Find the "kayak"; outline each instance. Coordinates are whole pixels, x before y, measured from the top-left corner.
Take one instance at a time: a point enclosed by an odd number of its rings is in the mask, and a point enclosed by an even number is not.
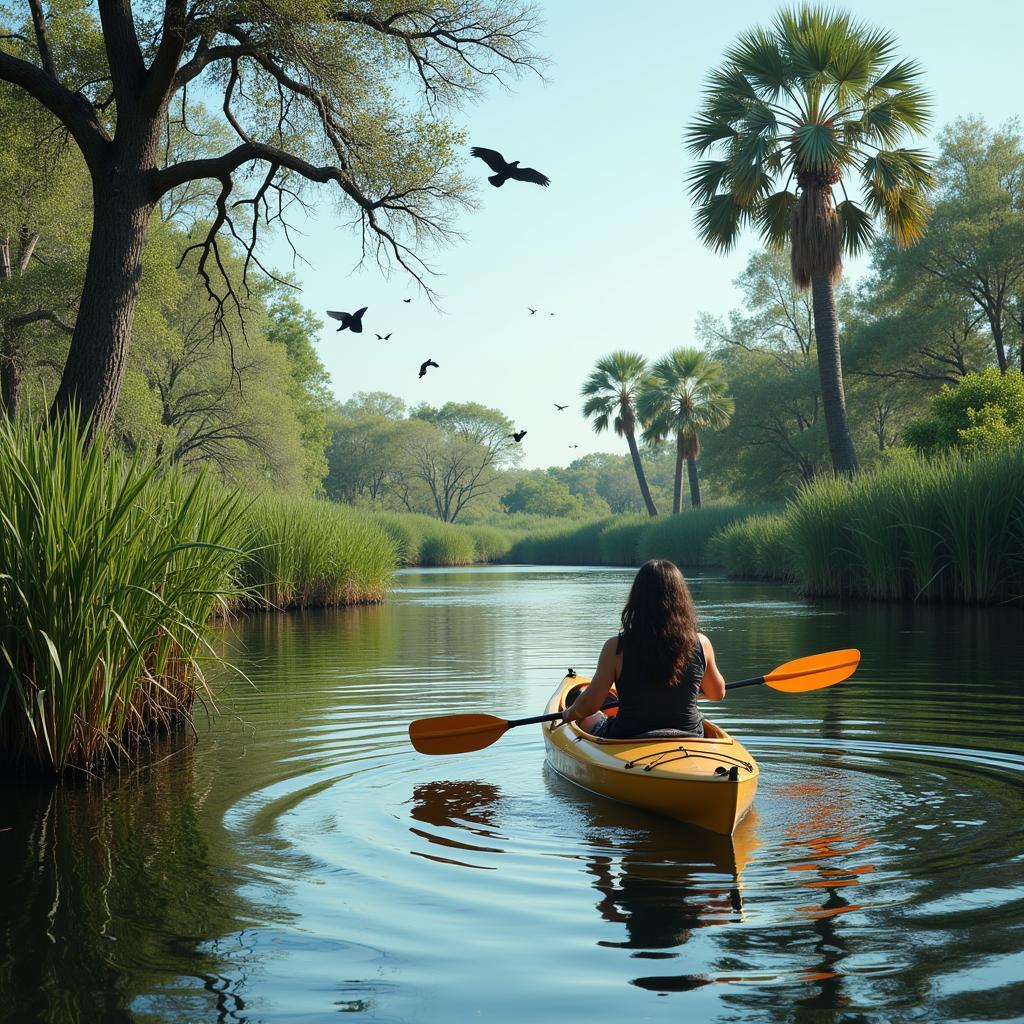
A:
[[[759,775],[757,764],[748,751],[725,730],[704,719],[704,738],[602,739],[584,732],[577,723],[548,722],[542,725],[547,761],[555,772],[579,786],[607,798],[663,814],[722,835],[732,835],[754,800]],[[546,713],[557,713],[572,702],[579,691],[589,683],[589,679],[578,675],[565,677],[548,702]],[[608,696],[615,697],[614,686]]]

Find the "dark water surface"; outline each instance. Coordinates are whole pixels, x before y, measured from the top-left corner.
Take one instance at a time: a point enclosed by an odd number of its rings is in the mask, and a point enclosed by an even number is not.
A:
[[[732,842],[589,796],[545,770],[539,728],[516,729],[487,750],[443,759],[416,755],[406,740],[409,719],[452,711],[484,711],[509,717],[537,713],[569,665],[589,675],[602,641],[614,631],[630,571],[507,568],[407,572],[386,607],[245,620],[232,628],[250,679],[219,681],[221,715],[199,723],[198,743],[166,747],[146,769],[88,786],[0,788],[0,1022],[333,1021],[346,1012],[377,1021],[661,1020],[782,1021],[1021,1021],[1024,1011],[1024,617],[1019,610],[937,609],[802,601],[783,587],[696,578],[694,593],[727,677],[754,676],[798,655],[853,645],[863,649],[862,668],[849,684],[801,697],[748,689],[705,711],[743,740],[762,766],[756,806]]]

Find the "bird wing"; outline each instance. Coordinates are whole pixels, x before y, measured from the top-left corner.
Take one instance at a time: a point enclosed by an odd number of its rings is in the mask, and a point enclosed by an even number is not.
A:
[[[527,167],[521,168],[511,168],[508,173],[510,177],[523,181],[535,183],[547,187],[550,183],[550,179],[545,175],[535,169]]]
[[[362,307],[352,314],[353,319],[358,320],[366,311],[369,307]]]
[[[388,335],[384,336],[385,337],[381,340],[389,340],[392,335],[389,333]]]
[[[490,149],[478,147],[471,148],[471,155],[481,159],[495,172],[504,172],[509,166],[501,154],[497,151]]]
[[[333,311],[327,310],[327,315],[337,320],[344,320],[350,316],[347,312]]]

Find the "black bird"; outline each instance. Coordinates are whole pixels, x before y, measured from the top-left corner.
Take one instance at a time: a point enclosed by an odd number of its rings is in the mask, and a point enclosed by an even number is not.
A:
[[[405,303],[411,303],[411,298],[406,298],[402,300]]]
[[[570,444],[569,447],[571,449],[575,449],[579,447],[579,445],[577,444]]]
[[[481,159],[496,173],[488,178],[493,187],[500,187],[510,178],[517,180],[539,184],[546,187],[550,184],[550,180],[547,176],[532,168],[520,168],[518,160],[508,163],[500,153],[494,150],[480,147],[473,147],[470,154]]]
[[[561,405],[557,403],[553,403],[555,407],[558,411],[562,411],[569,407],[566,405]]]
[[[520,443],[525,435],[526,435],[527,431],[525,429],[518,432],[514,432],[510,437],[517,443]]]
[[[438,368],[439,364],[429,358],[421,364],[419,371],[419,377],[421,378],[426,375],[428,367],[433,367]]]
[[[531,315],[535,315],[537,311],[537,309],[527,307],[529,312]]]
[[[355,333],[361,333],[363,329],[362,318],[368,307],[362,307],[354,313],[327,310],[327,315],[334,319],[341,321],[341,325],[338,329],[338,332],[348,329]]]
[[[380,334],[376,334],[376,338],[379,340],[389,340],[393,332],[392,332],[385,336],[381,336]]]

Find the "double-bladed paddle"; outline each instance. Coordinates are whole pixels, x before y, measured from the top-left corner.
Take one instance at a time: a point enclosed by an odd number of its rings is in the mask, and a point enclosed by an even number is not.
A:
[[[514,727],[560,720],[561,712],[513,720],[507,720],[485,714],[465,714],[440,716],[413,721],[409,727],[410,740],[417,751],[426,754],[452,754],[482,749],[496,742],[505,732]],[[785,693],[801,693],[828,687],[847,679],[856,669],[860,660],[860,652],[854,648],[808,656],[785,663],[766,675],[727,683],[725,688],[729,690],[762,684]],[[603,709],[616,706],[617,700],[604,704]]]

